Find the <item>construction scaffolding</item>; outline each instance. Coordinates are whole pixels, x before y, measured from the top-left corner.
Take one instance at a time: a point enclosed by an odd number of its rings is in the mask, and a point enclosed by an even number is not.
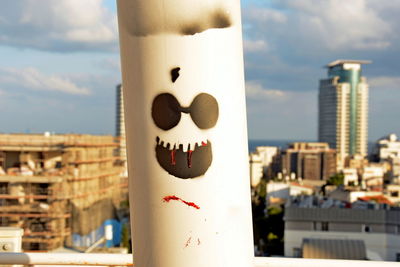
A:
[[[43,135],[33,134],[0,134],[0,226],[7,226],[20,227],[24,229],[23,241],[23,250],[28,251],[36,250],[45,251],[53,250],[61,246],[73,247],[72,233],[83,236],[89,234],[100,226],[106,220],[115,218],[119,212],[122,203],[127,201],[127,178],[122,174],[126,172],[115,152],[118,145],[113,136],[101,136],[69,134],[65,135],[53,135],[48,133]]]

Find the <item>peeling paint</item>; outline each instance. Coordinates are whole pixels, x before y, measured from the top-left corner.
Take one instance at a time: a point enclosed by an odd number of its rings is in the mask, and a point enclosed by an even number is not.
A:
[[[160,34],[196,35],[210,29],[221,29],[228,28],[234,25],[234,20],[231,14],[231,10],[230,4],[222,3],[219,1],[212,3],[197,1],[186,1],[183,3],[178,0],[172,0],[163,5],[163,1],[146,4],[138,3],[140,8],[133,9],[134,4],[130,3],[125,4],[130,8],[122,11],[129,13],[129,16],[124,16],[128,30],[133,35],[139,37],[143,37]],[[173,6],[178,2],[185,7],[185,12],[179,13]]]

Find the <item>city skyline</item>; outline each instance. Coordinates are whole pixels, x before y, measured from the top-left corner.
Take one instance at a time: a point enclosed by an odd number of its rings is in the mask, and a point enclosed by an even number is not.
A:
[[[338,59],[368,59],[374,62],[364,72],[370,85],[369,140],[373,141],[390,133],[400,134],[397,106],[400,95],[397,85],[400,79],[396,72],[400,64],[397,58],[400,40],[397,36],[399,21],[396,15],[400,8],[400,3],[393,3],[387,0],[377,3],[367,0],[318,2],[309,0],[293,1],[261,1],[246,0],[242,5],[249,139],[262,139],[317,140],[318,80],[326,74],[322,64]],[[115,3],[110,0],[65,1],[43,1],[39,3],[27,0],[6,2],[0,12],[0,55],[3,59],[0,65],[0,99],[2,132],[37,132],[115,134],[115,86],[121,82],[120,76]]]

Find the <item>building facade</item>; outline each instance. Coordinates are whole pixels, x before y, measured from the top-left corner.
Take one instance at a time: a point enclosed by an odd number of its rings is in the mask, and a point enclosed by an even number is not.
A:
[[[400,260],[400,211],[395,209],[391,209],[384,205],[368,203],[354,204],[350,205],[343,202],[331,200],[322,201],[311,196],[298,199],[287,204],[284,217],[285,225],[284,243],[285,249],[285,256],[290,257],[301,256],[305,244],[307,239],[322,240],[361,240],[365,245],[367,259],[372,260],[378,260],[393,261]],[[336,248],[332,247],[332,251],[325,251],[329,254],[334,253]]]
[[[271,146],[257,146],[255,152],[250,153],[249,157],[250,173],[251,184],[253,187],[257,186],[260,181],[263,177],[267,178],[271,178],[273,170],[272,169],[272,165],[279,153],[279,148]]]
[[[368,132],[368,85],[365,77],[362,76],[361,69],[361,64],[369,64],[371,61],[351,60],[337,60],[327,65],[328,73],[328,78],[320,80],[319,95],[319,123],[318,134],[320,142],[327,142],[333,148],[337,149],[338,163],[338,168],[342,167],[347,156],[358,154],[365,156],[368,154],[367,148]]]
[[[116,164],[117,157],[112,154],[117,145],[112,136],[99,136],[70,134],[66,135],[38,134],[0,134],[0,226],[9,227],[16,227],[24,229],[24,234],[22,238],[22,246],[25,251],[31,251],[35,250],[48,251],[64,246],[73,247],[89,247],[104,235],[105,225],[114,225],[115,244],[118,244],[120,227],[118,217],[122,217],[123,203],[127,201],[127,178],[122,176],[122,167]]]
[[[253,153],[249,155],[249,159],[250,177],[250,183],[252,187],[256,187],[260,182],[263,176],[263,168],[262,159],[260,155]]]
[[[396,134],[390,134],[390,135],[384,138],[382,138],[377,142],[376,147],[376,153],[379,161],[386,161],[390,159],[391,158],[400,158],[400,142],[398,139]]]
[[[329,148],[328,143],[291,143],[288,148],[281,153],[281,168],[283,175],[295,178],[307,180],[326,180],[336,173],[336,154],[335,150]]]
[[[127,176],[127,162],[126,141],[125,118],[124,111],[123,88],[121,84],[116,87],[116,135],[117,141],[119,145],[117,149],[116,150],[116,154],[120,157],[119,159],[125,169],[125,176]]]

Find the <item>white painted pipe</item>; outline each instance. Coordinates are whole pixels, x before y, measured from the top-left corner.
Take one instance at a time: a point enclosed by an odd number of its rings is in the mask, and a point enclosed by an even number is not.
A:
[[[118,0],[118,11],[128,157],[130,199],[134,261],[138,267],[202,267],[206,266],[221,267],[253,267],[253,249],[247,139],[240,5],[240,0]]]
[[[113,266],[117,265],[124,266],[132,265],[132,255],[128,254],[101,254],[57,253],[0,253],[0,264],[37,265],[84,265],[107,266]],[[322,266],[327,267],[340,267],[344,266],[361,267],[398,267],[399,263],[394,262],[372,261],[331,260],[311,259],[289,258],[257,257],[254,260],[254,267],[318,267]]]

